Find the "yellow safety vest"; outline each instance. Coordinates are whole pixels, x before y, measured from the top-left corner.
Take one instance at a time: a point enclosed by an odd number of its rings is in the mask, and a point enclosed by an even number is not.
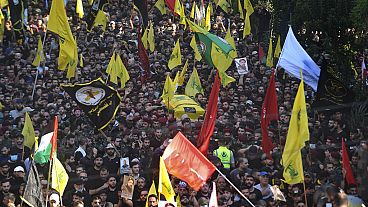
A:
[[[214,155],[216,155],[221,161],[221,162],[223,165],[225,169],[230,169],[231,165],[231,151],[225,147],[224,146],[220,146],[217,150],[214,151]]]

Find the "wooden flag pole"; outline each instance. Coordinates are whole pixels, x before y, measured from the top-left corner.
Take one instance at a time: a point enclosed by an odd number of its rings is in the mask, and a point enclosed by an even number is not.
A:
[[[38,64],[37,69],[36,67],[37,72],[36,70],[36,75],[33,87],[31,99],[33,101],[35,91],[36,87],[36,85],[39,73],[38,66],[39,68],[41,60]],[[42,52],[45,58],[46,59],[45,55],[44,50],[43,50],[47,34],[47,27],[44,35],[44,39],[42,43]],[[51,51],[51,46],[50,49]]]
[[[217,168],[215,168],[218,173],[234,188],[252,207],[255,207],[255,205],[242,193],[241,192],[226,176]]]
[[[305,180],[303,180],[304,196],[305,198],[305,205],[308,206],[307,197],[306,188],[305,184]]]
[[[49,165],[48,178],[47,183],[48,181],[47,186],[47,188],[46,195],[47,193],[46,198],[46,206],[49,206],[47,205],[48,203],[49,195],[48,195],[50,188],[50,184],[51,172],[53,159],[49,161]]]

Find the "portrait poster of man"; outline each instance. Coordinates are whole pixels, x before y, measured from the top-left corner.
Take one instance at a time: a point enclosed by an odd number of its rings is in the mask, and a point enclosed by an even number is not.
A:
[[[130,166],[129,157],[124,157],[126,158],[121,158],[120,161],[120,173],[123,174],[128,174],[130,169]]]
[[[237,69],[239,75],[243,75],[248,73],[249,71],[246,57],[241,58],[235,59],[235,61]]]
[[[135,182],[133,177],[131,176],[124,175],[123,187],[122,188],[121,197],[128,199],[132,199],[134,188],[134,186]]]
[[[158,206],[159,207],[177,207],[177,206],[176,202],[161,201],[159,201]]]

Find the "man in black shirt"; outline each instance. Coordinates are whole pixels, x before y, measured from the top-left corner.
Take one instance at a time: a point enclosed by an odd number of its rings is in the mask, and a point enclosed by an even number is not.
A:
[[[116,155],[114,146],[113,145],[109,143],[106,148],[106,155],[103,160],[104,165],[112,175],[116,175],[118,172],[120,164],[119,166],[120,159],[119,161],[119,159]]]
[[[117,205],[119,201],[118,193],[119,189],[117,185],[117,181],[115,177],[113,176],[109,176],[108,179],[107,197],[107,201],[113,203],[111,204]]]

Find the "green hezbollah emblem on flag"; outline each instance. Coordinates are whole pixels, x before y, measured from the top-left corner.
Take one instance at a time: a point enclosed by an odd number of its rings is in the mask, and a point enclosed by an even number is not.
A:
[[[290,176],[290,177],[294,178],[298,176],[299,175],[297,170],[291,165],[293,164],[289,164],[286,169],[286,172],[288,172]]]
[[[62,87],[71,97],[86,114],[95,125],[98,129],[102,129],[106,127],[114,117],[118,109],[121,99],[119,93],[111,87],[108,86],[99,78],[88,83],[71,85],[62,85]]]

